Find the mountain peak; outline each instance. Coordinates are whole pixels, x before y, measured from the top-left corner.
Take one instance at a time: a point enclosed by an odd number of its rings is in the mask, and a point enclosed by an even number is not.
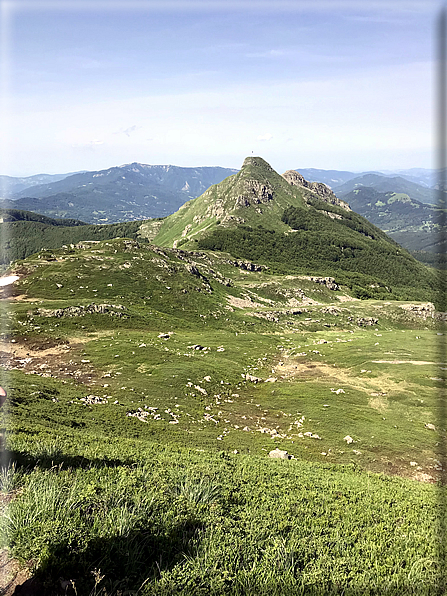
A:
[[[271,166],[262,158],[258,156],[249,156],[245,158],[242,166],[241,171],[248,170],[251,172],[258,170],[263,173],[268,173],[275,172]]]
[[[295,170],[287,170],[282,176],[293,186],[304,188],[316,194],[320,200],[340,207],[347,211],[351,210],[347,202],[340,201],[328,186],[322,183],[316,182],[308,182],[300,173]],[[309,197],[304,196],[305,200],[307,201]]]

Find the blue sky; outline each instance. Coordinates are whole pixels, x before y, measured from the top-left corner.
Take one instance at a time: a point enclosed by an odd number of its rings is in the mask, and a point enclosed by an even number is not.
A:
[[[434,167],[435,120],[436,24],[440,3],[432,1],[356,1],[226,2],[109,2],[50,2],[2,0],[2,134],[7,138],[1,154],[0,173],[18,176],[100,169],[131,162],[188,166],[215,165],[239,168],[247,154],[262,155],[277,171],[302,167],[354,170]]]

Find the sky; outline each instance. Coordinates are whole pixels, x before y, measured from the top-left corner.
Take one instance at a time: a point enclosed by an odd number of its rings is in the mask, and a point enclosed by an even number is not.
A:
[[[212,166],[240,168],[246,155],[261,155],[280,173],[288,169],[311,168],[357,171],[436,167],[436,113],[437,25],[441,4],[433,0],[284,1],[228,0],[224,3],[217,0],[109,1],[52,1],[0,0],[0,95],[0,174],[23,176],[104,169],[125,163],[170,164],[187,167]]]

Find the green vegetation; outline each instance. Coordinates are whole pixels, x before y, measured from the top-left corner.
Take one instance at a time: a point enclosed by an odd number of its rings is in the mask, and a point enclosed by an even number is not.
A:
[[[231,230],[217,230],[197,243],[199,249],[227,251],[237,258],[245,257],[260,263],[268,265],[277,272],[285,274],[313,273],[320,275],[336,275],[338,281],[352,289],[357,298],[405,299],[422,299],[431,293],[433,297],[437,286],[437,279],[435,275],[420,264],[403,249],[389,242],[384,242],[379,239],[373,242],[367,237],[362,239],[359,235],[351,233],[349,223],[344,234],[339,233],[339,225],[336,231],[332,230],[333,223],[323,215],[310,217],[306,212],[298,211],[298,221],[291,224],[300,228],[299,233],[286,235],[259,227],[255,229],[241,226]],[[355,226],[355,219],[347,221]]]
[[[0,255],[0,265],[6,265],[18,259],[23,259],[30,255],[39,251],[43,248],[51,249],[83,241],[96,241],[110,239],[118,237],[139,238],[139,229],[144,222],[140,221],[106,225],[88,225],[77,220],[63,219],[54,219],[30,212],[15,210],[1,210],[3,217],[3,223],[0,223],[0,235],[2,239]]]
[[[227,252],[237,258],[246,258],[264,264],[277,273],[288,274],[314,274],[330,276],[336,273],[341,283],[350,287],[358,298],[423,299],[429,295],[433,298],[438,283],[435,273],[423,266],[383,232],[358,214],[332,204],[311,190],[288,182],[259,157],[246,158],[239,173],[212,187],[200,197],[186,204],[176,213],[164,219],[153,241],[160,245]]]
[[[444,495],[436,485],[441,469],[437,415],[438,395],[445,376],[437,339],[446,331],[431,301],[436,289],[436,275],[362,217],[286,181],[259,158],[247,158],[241,171],[164,220],[104,226],[75,225],[66,228],[50,221],[18,221],[3,225],[31,227],[38,251],[46,234],[56,243],[15,262],[10,272],[20,279],[1,291],[10,298],[10,307],[1,320],[0,351],[8,355],[8,375],[1,380],[9,395],[1,420],[8,461],[0,472],[3,514],[1,521],[2,547],[31,570],[42,593],[51,596],[65,592],[80,596],[249,595],[427,596],[437,592],[443,568],[439,546],[439,523]],[[289,459],[268,458],[275,448]],[[155,236],[161,247],[147,242]]]
[[[384,594],[431,594],[436,587],[439,572],[436,549],[436,516],[440,514],[433,487],[361,472],[354,466],[341,468],[328,464],[311,464],[300,461],[274,461],[256,456],[240,456],[156,447],[146,443],[123,439],[98,449],[82,448],[76,465],[62,441],[58,457],[39,456],[39,466],[18,483],[22,492],[12,503],[2,533],[23,557],[40,561],[37,576],[50,596],[59,580],[71,578],[77,593],[165,595],[169,594],[260,595],[307,594]]]
[[[11,290],[11,307],[2,320],[1,349],[10,351],[10,371],[3,383],[9,395],[2,422],[10,464],[1,473],[2,491],[11,499],[2,521],[3,544],[24,564],[30,563],[45,594],[57,594],[63,582],[72,582],[78,595],[251,594],[364,594],[427,595],[435,592],[441,571],[437,542],[440,500],[434,483],[438,475],[437,432],[425,425],[436,425],[437,394],[442,383],[437,341],[440,326],[431,307],[389,300],[356,300],[349,288],[330,289],[324,280],[262,268],[220,252],[189,252],[158,247],[128,239],[111,239],[79,247],[43,251],[15,264],[12,271],[21,277]],[[268,459],[268,453],[277,447],[295,457],[288,461]]]

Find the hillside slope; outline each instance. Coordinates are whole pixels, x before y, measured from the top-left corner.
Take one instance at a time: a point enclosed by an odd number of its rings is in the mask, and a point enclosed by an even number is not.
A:
[[[274,268],[283,273],[316,273],[324,275],[340,275],[349,287],[376,288],[391,285],[397,296],[416,298],[437,288],[435,274],[419,263],[382,231],[351,210],[347,204],[341,201],[323,184],[309,183],[295,171],[290,171],[281,176],[260,157],[247,157],[239,173],[210,188],[200,197],[187,203],[176,213],[165,219],[154,239],[154,243],[164,246],[225,251],[238,258],[248,258]],[[362,297],[375,295],[378,290],[368,290]]]
[[[199,197],[185,204],[175,213],[167,217],[153,242],[162,246],[193,246],[191,243],[218,227],[227,228],[242,224],[253,225],[261,224],[271,229],[286,231],[288,227],[281,222],[281,217],[285,208],[292,204],[296,206],[305,207],[305,196],[309,195],[310,191],[293,187],[266,162],[261,157],[247,157],[244,162],[242,168],[238,173],[211,187]]]

